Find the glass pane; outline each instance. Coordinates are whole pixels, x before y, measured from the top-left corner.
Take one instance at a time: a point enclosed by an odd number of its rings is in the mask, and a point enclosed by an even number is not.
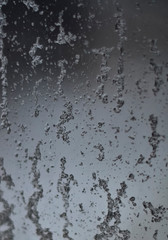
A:
[[[168,117],[168,17],[167,13],[168,2],[164,0],[133,1],[109,0],[86,1],[78,0],[67,1],[63,0],[24,0],[14,1],[0,0],[0,56],[1,60],[0,71],[1,76],[0,91],[1,114],[0,137],[0,240],[61,240],[65,239],[76,240],[102,240],[167,239],[168,207],[168,156],[167,145],[168,125],[166,124]]]

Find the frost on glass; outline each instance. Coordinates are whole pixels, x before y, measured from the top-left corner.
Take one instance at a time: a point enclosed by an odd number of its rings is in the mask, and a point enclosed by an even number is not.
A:
[[[165,0],[134,1],[126,0],[84,1],[80,0],[74,1],[59,0],[55,1],[24,0],[14,1],[0,0],[0,162],[0,240],[60,240],[64,239],[77,240],[121,240],[146,239],[153,240],[168,239],[168,193],[167,189],[168,181],[167,121],[168,117],[168,57],[167,10],[168,4]]]

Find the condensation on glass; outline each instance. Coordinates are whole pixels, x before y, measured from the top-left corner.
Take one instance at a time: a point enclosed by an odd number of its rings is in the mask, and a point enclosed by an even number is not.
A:
[[[37,0],[0,0],[0,95],[1,99],[0,152],[0,240],[60,240],[64,239],[75,240],[134,240],[144,239],[155,240],[168,239],[168,174],[168,139],[168,127],[166,123],[168,118],[168,39],[168,2],[163,0],[134,1],[130,0],[123,1],[119,0],[91,1],[74,0],[70,1],[60,0],[43,1]]]

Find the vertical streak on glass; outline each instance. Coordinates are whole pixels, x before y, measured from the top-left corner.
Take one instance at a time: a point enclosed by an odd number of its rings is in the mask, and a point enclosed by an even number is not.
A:
[[[40,235],[40,240],[53,240],[53,235],[51,231],[47,228],[43,228],[40,223],[40,215],[37,206],[40,199],[43,198],[43,188],[41,184],[39,183],[40,175],[40,171],[37,169],[38,161],[41,161],[41,158],[40,145],[43,143],[39,142],[36,147],[34,155],[32,159],[32,166],[31,173],[33,174],[33,178],[32,183],[34,190],[34,192],[29,199],[27,206],[27,216],[32,222],[35,225],[36,229],[36,233],[39,237]]]
[[[124,77],[125,79],[124,72],[124,58],[123,60],[124,52],[124,43],[126,39],[125,35],[126,25],[125,21],[123,17],[123,11],[121,7],[119,6],[118,2],[114,1],[114,4],[116,8],[116,12],[114,16],[116,19],[115,29],[118,34],[119,39],[118,42],[119,57],[118,60],[118,67],[117,72],[116,79],[114,79],[118,87],[117,105],[114,109],[115,112],[118,113],[121,111],[121,108],[124,104],[123,96],[124,84]]]
[[[6,35],[3,31],[3,27],[6,25],[7,25],[5,13],[4,15],[2,11],[2,6],[7,4],[7,1],[4,1],[0,0],[0,59],[1,63],[0,70],[1,77],[0,75],[1,80],[2,96],[2,101],[1,105],[0,105],[2,109],[1,118],[1,127],[7,129],[7,133],[10,133],[11,129],[10,130],[10,125],[11,125],[8,119],[8,115],[9,111],[8,106],[7,92],[8,88],[8,81],[6,76],[7,72],[7,64],[8,62],[6,56],[4,56],[4,43],[3,39],[7,36]]]
[[[72,240],[74,239],[69,236],[69,232],[68,227],[71,226],[72,226],[72,224],[69,220],[67,215],[68,215],[69,204],[70,192],[70,185],[71,181],[72,183],[77,185],[77,181],[75,180],[73,175],[72,174],[68,175],[65,171],[66,158],[64,157],[60,159],[61,163],[61,174],[59,180],[58,178],[57,187],[58,192],[62,195],[62,199],[64,204],[64,208],[65,212],[64,212],[59,216],[63,218],[64,218],[65,222],[63,229],[63,238],[66,238],[70,240]]]
[[[0,189],[0,203],[2,204],[3,208],[3,209],[0,213],[0,239],[3,240],[7,239],[9,240],[13,240],[14,238],[13,230],[15,229],[14,223],[11,218],[11,215],[13,211],[14,207],[14,205],[13,204],[9,204],[7,200],[3,197],[4,192]],[[0,184],[1,182],[1,181],[6,182],[6,186],[9,190],[10,188],[15,186],[12,179],[10,175],[8,175],[4,166],[4,159],[2,158],[0,158]]]

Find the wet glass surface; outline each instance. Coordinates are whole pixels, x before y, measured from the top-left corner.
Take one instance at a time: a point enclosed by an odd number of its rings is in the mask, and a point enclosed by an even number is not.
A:
[[[141,1],[125,0],[86,1],[78,0],[69,1],[61,0],[42,1],[36,0],[24,0],[14,1],[0,0],[0,57],[1,61],[0,104],[1,117],[0,134],[0,240],[61,240],[65,239],[76,240],[137,240],[141,239],[158,240],[168,239],[168,174],[168,139],[168,127],[167,123],[168,115],[168,2],[164,0],[159,1],[155,0]]]

